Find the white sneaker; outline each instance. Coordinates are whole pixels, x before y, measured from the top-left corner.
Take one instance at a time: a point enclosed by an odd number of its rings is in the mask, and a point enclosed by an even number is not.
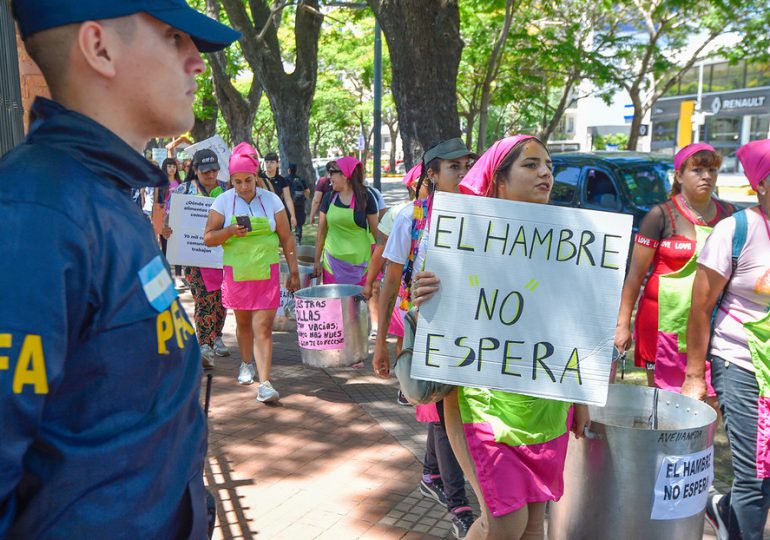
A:
[[[261,402],[269,402],[278,400],[280,396],[278,392],[274,389],[269,381],[264,381],[266,382],[261,383],[259,387],[256,399]]]
[[[201,359],[201,363],[204,370],[212,369],[215,365],[214,361],[215,355],[214,350],[207,344],[205,344],[200,347]]]
[[[213,348],[214,352],[217,356],[224,357],[230,355],[230,351],[225,345],[221,337],[217,337],[214,342]]]
[[[253,362],[248,364],[242,362],[240,366],[238,380],[239,384],[245,385],[249,385],[253,383],[256,373],[255,369],[255,365]]]

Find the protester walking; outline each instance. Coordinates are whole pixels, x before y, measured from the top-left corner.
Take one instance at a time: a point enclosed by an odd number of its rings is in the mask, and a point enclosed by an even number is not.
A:
[[[204,369],[212,369],[215,365],[215,358],[229,356],[230,352],[224,343],[222,337],[227,312],[222,303],[221,290],[223,275],[222,269],[214,268],[184,267],[184,275],[194,300],[194,317],[196,333],[201,350],[201,362]],[[192,168],[195,174],[189,182],[184,182],[176,188],[175,193],[214,198],[223,193],[225,186],[217,180],[220,166],[216,153],[209,149],[200,149],[193,156]],[[174,233],[167,225],[162,232],[167,240]]]
[[[708,359],[711,366],[711,381],[716,393],[731,450],[734,478],[731,491],[726,494],[711,493],[706,511],[720,539],[761,540],[770,506],[770,362],[770,198],[770,139],[748,143],[736,152],[752,188],[757,192],[758,206],[741,211],[717,224],[698,256],[687,335],[688,358],[687,371],[682,393],[696,399],[704,399],[708,392]],[[718,306],[710,339],[710,329],[716,305]]]
[[[197,77],[207,69],[199,53],[223,49],[240,35],[178,0],[159,0],[154,2],[21,0],[11,4],[25,48],[45,76],[53,99],[37,97],[30,111],[32,120],[27,139],[0,160],[0,209],[3,215],[4,263],[0,268],[0,374],[0,539],[87,538],[206,538],[208,521],[202,472],[206,447],[206,425],[199,401],[201,372],[199,348],[151,226],[130,197],[130,189],[167,186],[167,175],[141,155],[147,139],[189,131],[195,122],[192,107]]]
[[[713,195],[722,158],[712,146],[704,143],[687,145],[675,155],[674,162],[675,176],[670,199],[652,208],[644,219],[636,236],[629,269],[623,288],[615,337],[615,347],[623,355],[635,341],[634,362],[636,366],[647,369],[648,385],[678,392],[683,382],[686,365],[685,333],[698,254],[714,225],[734,212],[734,206],[716,199]],[[632,310],[648,271],[649,276],[638,305],[633,333],[631,329]]]
[[[296,218],[295,235],[297,239],[297,245],[301,244],[303,229],[306,219],[306,204],[310,196],[310,184],[304,179],[297,175],[297,164],[290,163],[288,169],[289,174],[287,178],[294,203],[294,209]]]
[[[309,223],[313,225],[318,214],[323,196],[332,190],[332,185],[329,173],[328,172],[330,166],[333,166],[334,162],[328,162],[325,167],[326,175],[319,178],[315,185],[313,198],[311,204],[311,210],[309,219]]]
[[[264,170],[260,171],[259,175],[266,185],[266,189],[270,190],[280,197],[289,217],[290,223],[292,229],[296,228],[296,215],[290,187],[289,183],[286,178],[279,174],[279,158],[277,153],[273,152],[268,152],[264,157]]]
[[[378,307],[381,324],[404,337],[404,315],[411,307],[411,287],[413,273],[423,269],[427,246],[431,209],[435,192],[457,192],[458,185],[468,171],[470,162],[475,156],[458,137],[436,145],[425,152],[414,190],[422,195],[403,208],[396,217],[382,256],[388,261]],[[474,521],[474,517],[465,493],[465,480],[446,433],[443,402],[429,405],[417,405],[416,410],[417,420],[428,423],[428,435],[420,489],[422,493],[443,503],[451,513],[455,538],[464,538]],[[373,359],[373,368],[390,364],[386,332],[378,332]],[[397,347],[396,356],[401,348]]]
[[[550,500],[559,500],[563,491],[563,476],[569,430],[580,438],[589,422],[587,406],[547,399],[482,388],[459,387],[444,398],[444,413],[448,434],[457,458],[478,497],[483,512],[468,532],[468,538],[512,540],[544,538],[545,503]],[[459,185],[460,193],[538,204],[547,204],[553,184],[552,165],[549,153],[541,141],[531,136],[518,135],[497,141],[477,161]],[[439,289],[439,278],[430,272],[420,272],[415,275],[412,287],[413,302],[418,305],[430,298]],[[388,376],[390,363],[381,362],[374,366],[379,376]]]
[[[323,276],[323,284],[348,284],[365,285],[367,273],[372,251],[372,237],[369,231],[375,231],[378,223],[378,207],[373,194],[367,190],[364,184],[363,163],[352,157],[343,157],[329,164],[328,170],[332,183],[333,190],[325,195],[321,204],[319,224],[317,233],[314,272],[315,277]]]
[[[272,362],[272,326],[280,300],[279,243],[291,271],[285,287],[292,293],[298,288],[299,274],[294,240],[283,204],[277,195],[257,186],[259,163],[256,151],[246,143],[241,143],[233,149],[229,165],[230,178],[233,188],[218,196],[211,207],[203,241],[209,246],[224,246],[224,280],[222,290],[222,300],[225,308],[233,309],[235,314],[237,337],[242,359],[238,377],[239,384],[252,384],[256,375],[260,382],[256,400],[264,402],[279,400],[279,393],[273,388],[270,378]]]

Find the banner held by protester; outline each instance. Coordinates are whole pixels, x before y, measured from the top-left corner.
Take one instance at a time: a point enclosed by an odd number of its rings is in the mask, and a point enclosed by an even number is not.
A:
[[[561,400],[600,405],[606,402],[615,327],[630,240],[632,217],[628,215],[465,196],[439,193],[434,200],[425,270],[435,272],[442,282],[438,293],[421,308],[414,349],[412,377],[466,386],[483,387]]]
[[[174,233],[169,237],[167,247],[167,259],[171,265],[177,265],[204,268],[222,268],[223,251],[221,247],[209,247],[204,244],[203,237],[209,211],[214,199],[206,197],[173,193],[171,197],[171,203],[169,217],[169,226]]]

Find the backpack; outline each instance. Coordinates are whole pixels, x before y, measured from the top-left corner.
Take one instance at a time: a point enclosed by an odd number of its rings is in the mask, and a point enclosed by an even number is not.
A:
[[[435,403],[443,399],[455,386],[433,381],[412,379],[411,370],[413,355],[413,349],[417,323],[416,319],[417,313],[417,308],[412,308],[404,316],[404,330],[403,347],[396,359],[393,370],[399,382],[402,393],[412,404],[426,404]],[[393,316],[398,316],[396,312]]]

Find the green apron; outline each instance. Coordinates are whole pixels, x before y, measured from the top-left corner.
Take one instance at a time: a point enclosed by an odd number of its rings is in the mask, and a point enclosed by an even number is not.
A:
[[[770,478],[770,314],[766,314],[761,320],[743,323],[743,327],[747,335],[747,340],[755,372],[755,376],[759,390],[758,394],[757,413],[758,417],[757,436],[756,465],[758,478]]]
[[[348,208],[341,208],[334,204],[339,194],[335,194],[332,199],[326,216],[328,233],[325,242],[322,260],[323,268],[332,275],[342,272],[346,274],[365,275],[371,256],[371,237],[368,229],[361,228],[354,220],[355,197],[354,195]],[[353,282],[357,283],[361,276]]]
[[[692,289],[697,268],[697,258],[713,227],[694,225],[696,233],[696,248],[691,258],[681,269],[660,276],[658,298],[658,332],[657,336],[654,381],[658,388],[679,392],[683,383],[687,360],[686,333],[692,297]],[[713,389],[709,388],[709,392],[713,394]]]
[[[279,238],[277,233],[271,230],[269,221],[267,217],[260,217],[250,216],[252,230],[244,237],[233,236],[224,243],[223,248],[224,252],[223,265],[232,267],[234,281],[238,282],[270,279],[272,264],[279,264]],[[236,224],[236,216],[232,215],[230,224]],[[258,195],[256,195],[265,214],[267,214]],[[235,207],[235,195],[233,201],[233,215]]]

